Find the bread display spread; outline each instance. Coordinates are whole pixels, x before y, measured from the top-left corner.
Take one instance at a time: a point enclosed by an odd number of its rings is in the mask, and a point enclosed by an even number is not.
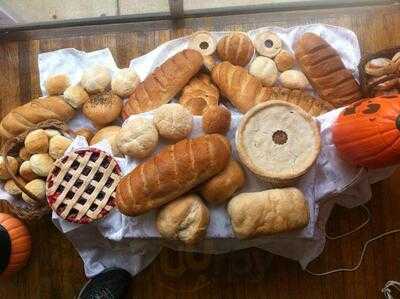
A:
[[[67,121],[73,117],[75,113],[74,109],[64,101],[62,97],[55,97],[51,96],[33,100],[21,106],[12,109],[2,120],[0,124],[0,135],[6,138],[14,137],[22,133],[39,123],[51,119],[55,119],[63,121]]]
[[[259,104],[246,113],[241,120],[237,130],[235,140],[238,153],[241,160],[253,173],[269,182],[277,184],[287,184],[306,173],[308,169],[312,166],[318,156],[321,144],[321,140],[318,126],[313,118],[295,105],[286,102],[278,101],[270,101],[268,102]]]
[[[230,156],[230,147],[228,142],[222,135],[214,134],[201,136],[195,139],[185,139],[173,145],[165,147],[158,154],[147,160],[138,166],[131,172],[123,178],[117,188],[117,205],[120,212],[126,215],[131,216],[142,214],[150,210],[161,206],[171,201],[220,172],[227,166]]]
[[[321,149],[320,127],[315,117],[359,99],[361,95],[359,85],[334,48],[316,34],[306,33],[294,44],[289,44],[284,33],[264,28],[248,34],[240,32],[218,33],[199,31],[182,40],[182,47],[174,48],[175,41],[155,51],[157,65],[150,69],[140,61],[132,61],[128,68],[89,63],[78,75],[53,72],[41,81],[43,92],[53,96],[43,97],[11,110],[0,122],[0,134],[9,141],[17,140],[19,145],[0,156],[0,177],[4,190],[32,207],[46,205],[47,212],[53,210],[63,220],[85,225],[103,218],[116,206],[113,216],[123,217],[127,225],[139,215],[152,221],[156,235],[180,246],[193,246],[203,241],[209,228],[210,237],[221,223],[229,230],[229,238],[245,239],[299,230],[307,226],[310,218],[307,200],[301,189],[312,199],[300,180],[315,165]],[[358,102],[344,109],[332,130],[332,137],[337,151],[347,163],[368,167],[380,167],[400,162],[396,151],[399,107],[397,95]],[[400,52],[391,57],[376,57],[367,61],[364,67],[368,83],[375,92],[395,93],[399,85],[398,78],[392,78],[400,66]],[[65,122],[54,128],[42,124],[57,120]],[[273,185],[287,188],[267,190]],[[213,219],[222,213],[226,220]],[[142,58],[147,65],[152,55]]]
[[[201,68],[203,61],[202,55],[194,50],[188,49],[178,53],[164,62],[161,66],[157,67],[145,80],[138,85],[122,109],[122,115],[125,119],[130,115],[152,110],[170,101],[189,81]]]
[[[303,228],[308,225],[309,219],[309,214],[307,202],[302,192],[296,188],[291,187],[282,189],[272,189],[260,192],[244,193],[238,195],[232,198],[228,205],[227,209],[230,217],[233,230],[236,236],[241,239],[250,238],[263,235],[267,235],[290,231]]]
[[[340,107],[354,102],[362,97],[360,88],[357,82],[353,76],[350,70],[346,69],[337,51],[333,48],[323,39],[319,36],[313,33],[305,33],[297,42],[294,47],[296,57],[302,70],[313,87],[322,99],[326,100],[336,107]]]

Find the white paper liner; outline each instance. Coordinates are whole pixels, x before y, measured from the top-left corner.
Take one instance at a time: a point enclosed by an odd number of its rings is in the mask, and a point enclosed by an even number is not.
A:
[[[256,247],[299,261],[303,268],[323,251],[325,240],[325,225],[334,204],[339,203],[347,207],[353,207],[369,201],[371,195],[370,184],[388,177],[393,171],[394,167],[368,172],[348,165],[338,157],[331,139],[330,127],[341,110],[337,109],[319,117],[318,121],[321,127],[322,149],[316,164],[297,184],[307,197],[310,211],[310,224],[303,230],[250,240],[239,240],[234,237],[225,206],[210,206],[210,223],[205,241],[190,250],[208,253],[221,253],[251,247]],[[181,250],[189,250],[176,242],[169,242],[161,240],[155,228],[155,211],[136,217],[125,217],[115,208],[103,220],[87,225],[79,225],[68,223],[53,213],[53,222],[72,242],[84,261],[86,275],[90,277],[109,267],[120,267],[136,274],[150,263],[158,254],[162,245]],[[259,31],[270,30],[276,33],[282,40],[285,49],[292,52],[292,43],[305,32],[313,32],[319,34],[338,51],[345,65],[357,76],[357,65],[360,58],[360,51],[356,35],[351,31],[340,27],[318,24],[286,28],[274,27],[262,28],[247,32],[252,39]],[[63,49],[39,55],[39,68],[42,93],[45,94],[44,81],[49,75],[67,73],[73,85],[79,82],[83,69],[92,64],[106,65],[113,73],[117,68],[111,53],[108,49],[87,53],[73,49]],[[183,37],[163,44],[147,54],[132,60],[130,64],[142,80],[156,67],[178,52],[186,48],[188,44],[188,37]],[[246,170],[247,178],[246,184],[241,192],[266,190],[269,186],[257,179]],[[227,135],[231,142],[234,156],[236,157],[236,150],[234,146],[234,134],[241,115],[229,103],[223,102],[232,112],[232,125]],[[71,128],[90,127],[90,122],[79,113],[70,123]],[[117,159],[123,172],[128,173],[139,162],[132,159]],[[77,137],[67,151],[88,147],[83,137]],[[200,117],[194,117],[194,127],[191,137],[202,135]],[[17,204],[24,204],[5,193],[1,185],[0,197]],[[111,154],[110,145],[105,141],[94,146]],[[141,117],[152,118],[152,111],[138,115],[130,118]],[[225,32],[212,32],[217,41]],[[157,151],[166,144],[161,140]]]

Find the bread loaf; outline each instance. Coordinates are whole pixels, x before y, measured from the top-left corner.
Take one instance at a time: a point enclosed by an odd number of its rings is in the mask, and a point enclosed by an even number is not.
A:
[[[222,62],[214,67],[212,71],[212,80],[219,88],[221,92],[240,112],[244,113],[258,103],[267,100],[267,95],[266,90],[264,90],[261,82],[257,78],[253,76],[244,68],[239,66],[235,66],[228,62]]]
[[[232,198],[229,203],[227,209],[230,217],[233,230],[236,236],[241,239],[290,231],[302,228],[308,225],[309,219],[308,206],[304,196],[300,189],[292,188],[274,189],[259,192],[247,193],[242,193]]]
[[[168,146],[162,150],[156,155],[139,165],[129,174],[122,178],[117,188],[116,203],[121,213],[130,216],[138,215],[161,206],[187,192],[196,186],[222,171],[228,164],[230,156],[230,148],[227,139],[221,135],[215,134],[205,135],[195,139],[185,139],[173,145]]]
[[[0,135],[6,138],[10,138],[18,135],[24,132],[24,131],[40,122],[52,119],[56,119],[62,121],[67,121],[74,116],[74,109],[64,101],[62,97],[44,97],[46,98],[35,99],[10,111],[2,120],[0,124]]]
[[[294,47],[295,55],[302,70],[307,77],[310,83],[322,99],[326,100],[336,107],[338,107],[352,103],[362,97],[359,85],[354,78],[350,70],[346,69],[341,59],[336,50],[331,47],[324,39],[313,33],[305,33],[297,42]]]
[[[121,114],[125,119],[130,115],[152,110],[170,101],[189,81],[200,69],[202,67],[203,59],[202,55],[196,51],[189,48],[178,53],[164,62],[161,66],[157,67],[144,81],[140,83],[125,104]]]
[[[199,75],[190,80],[190,82],[184,88],[181,96],[179,101],[181,105],[188,109],[193,115],[202,115],[206,108],[212,106],[218,105],[219,95],[219,90],[215,85],[211,83],[211,77],[205,74],[199,74]]]
[[[167,204],[161,208],[157,216],[156,224],[159,232],[162,237],[169,240],[178,240],[188,245],[194,244],[201,240],[205,236],[209,221],[209,212],[207,207],[203,203],[200,197],[194,194],[187,194]]]
[[[246,33],[242,32],[233,32],[220,39],[217,45],[217,49],[218,57],[223,61],[228,61],[233,64],[243,66],[247,65],[250,61],[254,54],[254,48],[253,44],[251,40]]]

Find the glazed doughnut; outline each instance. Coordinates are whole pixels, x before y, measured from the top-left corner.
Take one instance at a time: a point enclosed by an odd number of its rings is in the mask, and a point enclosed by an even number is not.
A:
[[[256,51],[261,55],[266,57],[273,58],[281,51],[282,47],[282,42],[280,38],[274,33],[269,31],[265,31],[267,32],[262,32],[256,35],[254,44],[255,44]]]
[[[198,31],[191,36],[188,47],[199,52],[204,56],[211,55],[215,52],[216,48],[216,43],[214,39],[210,33],[206,31]]]

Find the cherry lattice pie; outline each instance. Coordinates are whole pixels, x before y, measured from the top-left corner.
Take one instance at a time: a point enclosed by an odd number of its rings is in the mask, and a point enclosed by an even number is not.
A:
[[[116,161],[109,155],[102,151],[94,149],[86,149],[73,152],[55,161],[54,166],[47,178],[46,187],[46,193],[48,202],[51,208],[62,218],[75,223],[85,224],[104,217],[115,206],[115,190],[121,177],[121,171]]]

